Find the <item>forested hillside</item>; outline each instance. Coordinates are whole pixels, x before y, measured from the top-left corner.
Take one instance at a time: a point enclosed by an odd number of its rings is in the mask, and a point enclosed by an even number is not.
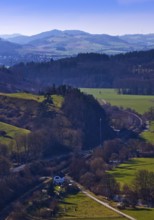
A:
[[[134,52],[112,56],[97,54],[93,53],[85,54],[79,54],[77,57],[67,58],[59,60],[51,60],[50,62],[42,63],[36,63],[32,62],[27,64],[21,63],[14,66],[7,70],[5,68],[1,68],[0,74],[1,78],[1,82],[7,85],[5,89],[8,91],[17,90],[39,91],[45,87],[50,86],[54,84],[59,85],[65,84],[77,87],[88,87],[117,88],[119,93],[136,94],[154,94],[153,84],[154,82],[154,50],[143,52]],[[4,86],[0,88],[2,90]],[[7,80],[4,79],[7,77]]]
[[[50,153],[54,155],[55,151],[61,153],[69,150],[73,151],[78,150],[84,148],[84,149],[89,148],[96,146],[100,143],[99,133],[100,125],[100,117],[102,122],[102,130],[103,134],[102,141],[106,139],[114,137],[114,132],[109,126],[108,120],[106,114],[104,110],[99,104],[92,96],[81,93],[78,89],[74,89],[70,87],[62,86],[57,88],[54,87],[54,93],[50,90],[44,93],[44,100],[42,96],[40,96],[40,100],[30,100],[22,98],[9,97],[9,96],[2,94],[0,96],[0,121],[22,128],[25,128],[31,131],[27,138],[29,139],[29,148],[39,149],[38,151],[43,155],[50,154]],[[20,148],[22,148],[24,144],[24,137],[20,142]]]

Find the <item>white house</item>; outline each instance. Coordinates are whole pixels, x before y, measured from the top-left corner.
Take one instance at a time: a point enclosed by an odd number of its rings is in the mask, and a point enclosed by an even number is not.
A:
[[[53,183],[56,184],[63,184],[65,180],[65,178],[64,177],[56,176],[53,178]]]

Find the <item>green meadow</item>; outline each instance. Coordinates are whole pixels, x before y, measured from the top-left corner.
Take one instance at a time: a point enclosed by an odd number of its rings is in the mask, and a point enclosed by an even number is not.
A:
[[[142,114],[149,110],[150,107],[154,107],[154,96],[133,95],[123,95],[117,94],[116,90],[114,89],[104,89],[82,88],[81,91],[85,93],[93,95],[96,98],[101,102],[102,102],[103,104],[104,100],[112,105],[119,106],[125,108],[130,108],[136,111],[141,114]]]
[[[31,131],[24,129],[14,126],[11,125],[6,123],[0,122],[0,131],[5,131],[6,133],[6,135],[4,136],[0,136],[0,143],[8,145],[13,141],[14,143],[14,138],[19,135],[26,134],[27,134]]]
[[[123,210],[123,212],[137,219],[138,220],[153,220],[154,218],[154,208],[138,208],[136,209],[131,209]]]
[[[6,123],[0,122],[0,131],[5,131],[6,133],[6,135],[1,135],[0,138],[0,143],[5,144],[9,146],[14,144],[14,138],[23,134],[27,134],[31,131],[24,129]],[[44,100],[44,96],[41,96],[28,93],[0,93],[0,96],[5,96],[21,100],[23,99],[27,101],[27,105],[28,105],[28,101],[33,100],[38,102],[42,102]],[[63,97],[61,96],[56,95],[52,95],[53,105],[52,104],[51,108],[53,107],[57,109],[60,108],[63,102]]]
[[[44,100],[44,97],[39,95],[35,95],[30,93],[0,93],[0,95],[4,96],[8,96],[9,97],[22,99],[33,100],[40,102]]]
[[[141,114],[143,114],[148,111],[150,107],[154,107],[154,96],[133,95],[118,95],[115,89],[94,89],[84,88],[80,90],[86,93],[92,95],[99,100],[99,102],[103,104],[105,102],[109,103],[112,105],[113,105],[125,108],[130,108]],[[149,142],[153,144],[154,144],[154,122],[150,122],[150,127],[148,131],[145,131],[140,135]]]
[[[33,100],[38,102],[42,102],[44,100],[44,96],[42,95],[37,95],[29,93],[0,93],[0,95],[5,96],[11,97],[13,98],[24,99],[28,101],[29,100]],[[52,95],[53,104],[56,105],[54,106],[60,108],[62,104],[63,100],[63,97],[58,95]]]
[[[148,111],[150,107],[154,107],[154,96],[132,95],[123,95],[117,94],[117,92],[113,89],[89,89],[85,88],[80,90],[84,92],[92,95],[99,100],[99,102],[103,104],[105,102],[109,103],[113,105],[125,108],[130,108],[141,114],[143,114],[147,111]],[[124,184],[130,184],[134,178],[135,174],[138,170],[145,169],[150,171],[154,171],[154,158],[135,158],[130,160],[125,163],[121,164],[117,167],[111,171],[108,172],[112,174],[120,184],[121,186]],[[138,220],[153,220],[154,218],[154,209],[150,208],[140,208],[136,209],[129,209],[123,210],[123,212],[137,219]],[[141,136],[151,143],[154,143],[154,121],[152,121],[151,123],[150,121],[150,126],[149,130],[142,133]]]
[[[108,172],[111,173],[121,185],[126,184],[130,184],[134,177],[136,172],[139,170],[144,169],[149,171],[153,171],[154,169],[154,158],[133,158],[135,159],[130,159],[130,160],[124,163],[119,165],[119,166],[115,168],[111,171]]]
[[[67,197],[61,202],[60,207],[62,214],[61,220],[62,219],[70,219],[68,220],[75,219],[97,220],[95,219],[103,220],[124,220],[127,218],[122,217],[118,214],[111,210],[107,208],[93,200],[82,193],[79,193],[75,195],[71,195]]]
[[[120,184],[122,186],[123,184],[127,184],[129,185],[132,181],[134,177],[136,172],[139,170],[144,169],[149,171],[153,171],[154,169],[154,158],[135,158],[130,160],[125,163],[121,164],[117,167],[111,171],[109,171],[116,179]],[[142,208],[133,209],[129,209],[123,210],[123,212],[137,219],[138,220],[144,220],[148,219],[149,220],[153,220],[154,218],[154,208],[148,208],[140,207]]]
[[[56,95],[52,95],[53,103],[57,108],[60,108],[61,107],[64,100],[65,99],[61,96]]]

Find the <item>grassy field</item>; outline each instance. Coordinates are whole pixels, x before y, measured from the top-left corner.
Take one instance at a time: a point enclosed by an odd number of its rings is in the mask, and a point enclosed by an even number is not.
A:
[[[60,207],[62,211],[65,209],[65,213],[64,211],[63,216],[61,219],[75,219],[73,218],[79,219],[94,220],[98,219],[107,220],[125,220],[126,218],[121,217],[120,215],[109,209],[94,201],[85,195],[81,193],[76,194],[78,195],[72,195],[66,198],[65,198],[63,202],[61,202]]]
[[[52,97],[54,105],[58,108],[60,108],[61,107],[64,100],[64,98],[62,96],[54,95]]]
[[[5,145],[10,145],[11,142],[11,146],[14,142],[14,137],[18,135],[25,134],[26,134],[31,131],[29,131],[25,129],[19,128],[6,123],[0,122],[0,131],[5,131],[7,135],[3,136],[1,134],[0,139],[0,143],[7,144]],[[41,102],[44,100],[44,96],[40,96],[28,93],[11,93],[13,94],[7,93],[0,93],[0,96],[7,96],[13,98],[11,99],[16,98],[14,103],[18,100],[18,98],[20,103],[20,99],[24,100],[25,102],[23,106],[20,107],[22,108],[18,108],[17,111],[20,111],[20,114],[23,115],[25,110],[25,109],[24,105],[30,105],[29,104],[30,100],[35,100],[33,101]],[[55,110],[59,109],[61,106],[63,102],[63,98],[62,96],[54,95],[52,96],[53,104],[51,107],[52,108]],[[37,114],[34,112],[37,110],[33,109],[34,110],[33,115]],[[20,105],[18,102],[19,106],[21,106]],[[21,103],[22,105],[22,102]],[[34,106],[35,108],[35,105]]]
[[[10,125],[2,122],[0,122],[0,129],[1,131],[5,131],[7,135],[4,137],[0,136],[0,143],[8,145],[13,141],[14,143],[14,137],[18,135],[24,134],[28,134],[30,131],[25,129],[19,128],[15,126]]]
[[[138,170],[145,169],[151,171],[153,171],[154,167],[154,158],[134,158],[136,159],[132,159],[126,163],[120,165],[116,168],[114,170],[110,171],[111,175],[112,173],[116,179],[121,185],[121,187],[124,183],[126,184],[130,184],[135,175],[135,174]],[[139,208],[135,210],[133,209],[131,209],[123,210],[123,212],[137,219],[138,220],[146,220],[144,219],[153,220],[154,218],[154,209],[148,208]]]
[[[147,131],[145,131],[140,135],[147,140],[149,142],[153,144],[154,144],[154,121],[151,121],[150,124],[149,130]]]
[[[29,100],[33,100],[38,102],[42,102],[44,100],[44,96],[40,95],[37,95],[29,93],[0,93],[0,95],[4,96],[8,96],[9,97],[22,99]],[[53,104],[56,105],[54,106],[60,108],[62,104],[63,100],[63,97],[61,96],[56,95],[52,95]]]
[[[154,218],[154,207],[153,209],[151,208],[139,208],[136,210],[132,209],[124,210],[123,212],[137,219],[138,220],[153,220]]]
[[[33,100],[40,102],[44,100],[44,97],[39,95],[35,95],[30,93],[0,93],[0,95],[5,96],[16,98],[22,99]]]
[[[135,174],[138,170],[145,169],[151,171],[153,171],[154,167],[154,158],[135,158],[130,160],[125,163],[121,164],[116,168],[111,171],[109,171],[116,179],[122,186],[124,183],[127,184],[131,183],[132,179],[134,178]]]
[[[142,114],[147,111],[150,107],[154,107],[154,96],[150,96],[132,95],[118,95],[114,89],[93,89],[83,88],[80,90],[88,94],[92,94],[93,96],[99,100],[104,100],[112,105],[119,106],[126,108],[131,108],[141,114]]]

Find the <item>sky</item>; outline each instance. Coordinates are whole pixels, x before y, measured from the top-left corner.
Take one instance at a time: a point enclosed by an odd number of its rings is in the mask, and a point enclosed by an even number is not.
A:
[[[46,31],[55,29],[64,30],[80,30],[95,34],[108,34],[112,35],[135,34],[139,33],[142,34],[154,33],[154,0],[0,0],[0,34],[6,34],[19,33],[25,35],[32,35]]]

